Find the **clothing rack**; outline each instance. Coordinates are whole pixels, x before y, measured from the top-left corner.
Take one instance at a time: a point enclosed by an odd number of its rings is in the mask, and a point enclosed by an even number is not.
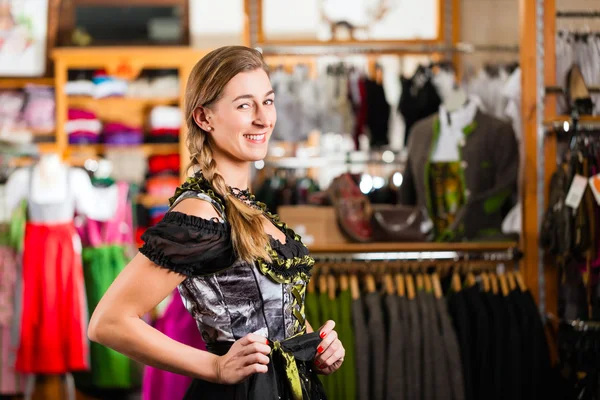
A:
[[[419,262],[436,261],[449,261],[465,263],[474,262],[501,262],[512,261],[517,262],[522,256],[521,252],[517,247],[504,250],[494,251],[418,251],[396,252],[366,252],[344,253],[335,252],[314,254],[313,258],[319,262],[344,262],[363,261],[367,262],[372,261],[415,261]]]
[[[600,18],[600,11],[593,11],[589,10],[591,11],[557,11],[556,13],[556,17],[559,18]]]
[[[319,45],[291,45],[275,46],[267,45],[256,48],[265,55],[341,55],[364,54],[419,54],[442,53],[463,53],[486,52],[500,52],[519,53],[519,45],[472,44],[462,42],[455,45],[437,44],[414,44],[392,45],[363,44],[341,45],[331,45],[327,44]]]
[[[600,321],[587,321],[581,320],[577,320],[565,321],[563,322],[570,326],[575,330],[578,331],[600,331]]]

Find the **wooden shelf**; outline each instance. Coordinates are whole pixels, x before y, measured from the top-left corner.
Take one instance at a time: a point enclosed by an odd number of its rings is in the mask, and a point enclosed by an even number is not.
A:
[[[112,97],[98,98],[83,96],[66,96],[69,106],[76,106],[90,108],[101,106],[120,107],[143,106],[147,107],[161,105],[176,105],[179,101],[179,97]]]
[[[561,124],[565,122],[572,122],[572,117],[568,115],[561,115],[544,120],[544,125],[550,125]],[[600,123],[600,116],[596,115],[590,116],[584,115],[579,117],[579,123]]]
[[[421,252],[444,251],[457,251],[461,252],[472,251],[507,251],[518,246],[517,242],[508,241],[506,242],[469,242],[447,243],[426,242],[414,243],[346,243],[322,245],[316,244],[308,247],[311,253],[341,253],[345,252],[349,253],[370,252]]]
[[[123,146],[101,144],[85,145],[68,145],[68,152],[70,155],[81,154],[89,154],[96,155],[101,154],[108,150],[113,151],[129,152],[133,150],[137,151],[141,148],[146,156],[157,155],[172,154],[179,153],[179,143],[168,144],[146,144]]]
[[[4,78],[0,78],[0,89],[20,89],[24,87],[29,84],[41,85],[50,86],[54,86],[54,78],[25,77]]]

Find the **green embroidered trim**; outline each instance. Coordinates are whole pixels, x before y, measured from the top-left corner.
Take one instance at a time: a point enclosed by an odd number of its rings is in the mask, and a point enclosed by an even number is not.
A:
[[[491,214],[497,212],[502,206],[511,194],[510,190],[506,189],[497,194],[492,196],[484,201],[483,207],[486,214]]]
[[[295,257],[288,259],[280,259],[278,253],[269,247],[268,251],[272,259],[271,264],[262,259],[258,259],[256,263],[260,271],[265,275],[269,277],[274,281],[278,283],[295,283],[299,278],[306,282],[310,277],[310,272],[315,262],[311,256],[307,255],[300,257]]]
[[[209,183],[203,177],[201,174],[197,174],[192,177],[188,177],[184,183],[176,189],[174,194],[169,200],[169,205],[172,206],[175,201],[184,193],[188,191],[192,191],[201,193],[207,195],[215,202],[220,206],[222,210],[225,210],[224,202],[222,198],[214,192]]]
[[[463,128],[463,132],[465,136],[468,136],[473,133],[476,129],[478,125],[476,121],[472,121],[471,123],[467,125]]]

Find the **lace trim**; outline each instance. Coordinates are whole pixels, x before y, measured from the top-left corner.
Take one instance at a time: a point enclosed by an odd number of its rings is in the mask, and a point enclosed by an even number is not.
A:
[[[225,233],[229,231],[226,223],[210,220],[176,211],[169,211],[163,218],[161,222],[169,223],[184,227],[190,227],[216,233]]]
[[[275,281],[279,283],[289,283],[298,280],[298,278],[305,280],[310,277],[310,272],[314,264],[314,259],[308,255],[290,258],[281,258],[278,252],[274,250],[272,245],[269,242],[267,250],[273,262],[267,263],[262,259],[257,260],[257,264],[261,272]],[[255,196],[248,190],[238,190],[236,197],[250,205],[262,211],[265,216],[287,236],[287,240],[292,239],[303,247],[306,248],[299,235],[281,221],[278,215],[270,212],[265,203],[256,200]],[[169,199],[170,205],[174,203],[179,196],[188,191],[194,191],[202,193],[209,196],[222,210],[225,210],[224,201],[213,189],[209,182],[203,177],[201,173],[197,173],[195,176],[187,178],[185,183],[176,189],[174,196]]]

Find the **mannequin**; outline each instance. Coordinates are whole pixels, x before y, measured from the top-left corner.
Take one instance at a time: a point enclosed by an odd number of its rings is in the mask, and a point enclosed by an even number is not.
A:
[[[425,208],[434,224],[435,239],[439,241],[450,241],[474,239],[496,240],[501,238],[501,225],[506,208],[510,205],[512,195],[516,192],[519,160],[517,143],[511,125],[483,112],[476,97],[468,96],[456,84],[453,74],[442,70],[433,79],[442,99],[442,103],[437,114],[418,121],[411,129],[408,146],[409,153],[403,183],[400,188],[400,203],[408,205],[415,205]]]
[[[50,153],[42,156],[37,164],[32,167],[21,168],[12,173],[6,184],[8,210],[12,211],[24,198],[39,204],[47,205],[61,203],[71,196],[74,200],[72,210],[65,210],[65,215],[70,215],[71,220],[76,212],[100,221],[106,221],[114,215],[116,206],[115,202],[107,203],[97,196],[88,175],[83,169],[70,167],[62,162],[58,154]]]
[[[59,154],[44,154],[36,165],[19,169],[10,175],[6,185],[8,209],[12,212],[24,199],[27,204],[27,219],[23,244],[21,301],[22,309],[20,339],[15,364],[16,370],[31,377],[27,383],[25,397],[31,397],[36,374],[66,374],[67,392],[74,400],[74,383],[70,372],[87,370],[89,366],[89,349],[85,331],[87,316],[81,254],[81,242],[74,225],[75,213],[105,221],[112,217],[116,208],[116,202],[110,202],[97,195],[86,172],[81,169],[71,167],[62,162]]]

